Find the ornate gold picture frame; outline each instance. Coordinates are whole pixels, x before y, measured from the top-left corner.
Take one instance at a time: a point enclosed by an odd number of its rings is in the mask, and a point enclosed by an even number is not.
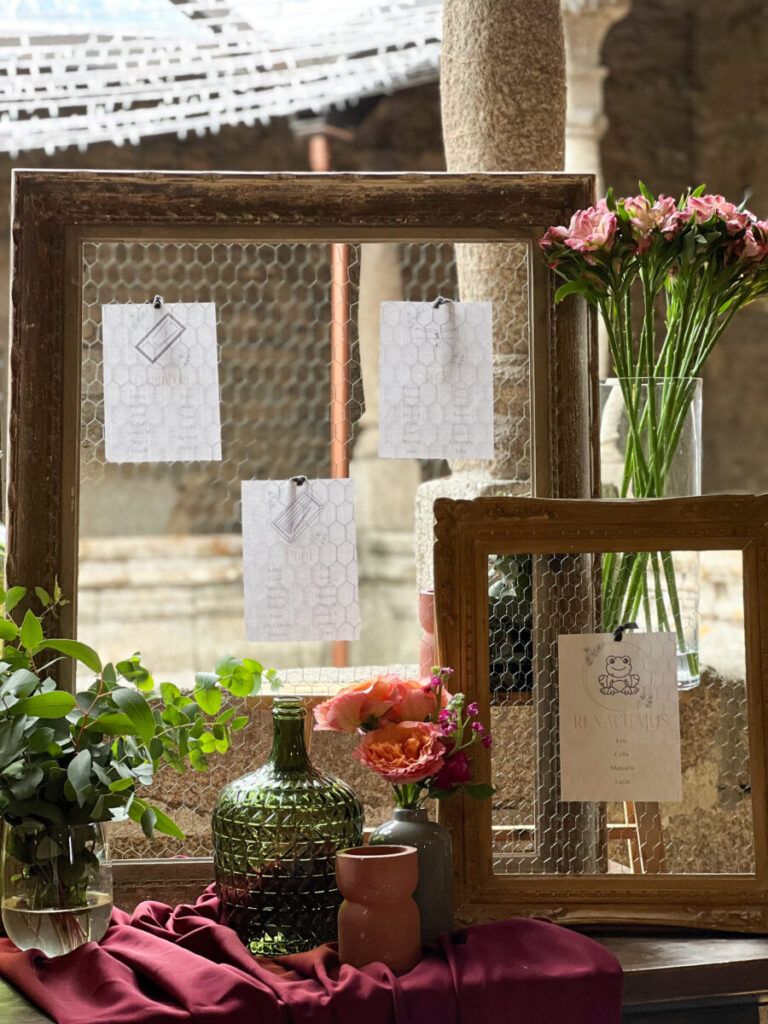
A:
[[[494,733],[494,750],[477,752],[479,776],[498,788],[492,801],[447,801],[442,816],[453,832],[458,915],[463,922],[531,914],[570,924],[682,926],[753,932],[768,931],[768,737],[765,724],[768,662],[768,496],[717,496],[647,501],[585,501],[483,498],[473,501],[440,500],[436,504],[435,585],[439,659],[455,668],[455,687],[479,704],[481,717]],[[702,563],[729,558],[742,581],[731,631],[742,651],[743,671],[727,678],[703,671],[701,686],[680,695],[683,783],[683,804],[564,804],[559,799],[557,635],[599,632],[599,572],[604,552],[690,552]],[[500,693],[489,685],[489,559],[517,555],[531,560],[532,686],[528,693]]]

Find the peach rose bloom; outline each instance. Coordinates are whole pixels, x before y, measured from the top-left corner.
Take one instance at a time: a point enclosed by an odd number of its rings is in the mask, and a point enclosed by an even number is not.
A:
[[[430,680],[406,679],[396,679],[395,687],[397,695],[394,704],[382,717],[382,724],[394,722],[422,722],[431,717],[435,717],[438,710],[436,692],[431,688]],[[443,687],[442,692],[441,708],[447,706],[449,695]]]
[[[418,782],[438,773],[443,766],[446,752],[441,740],[439,728],[431,723],[417,722],[401,722],[387,725],[368,733],[354,752],[354,756],[362,763],[373,770],[388,782],[395,784]]]
[[[348,686],[341,690],[333,697],[314,708],[315,729],[319,731],[333,731],[353,733],[373,718],[379,718],[392,707],[398,696],[396,686],[399,681],[395,675],[384,675]]]

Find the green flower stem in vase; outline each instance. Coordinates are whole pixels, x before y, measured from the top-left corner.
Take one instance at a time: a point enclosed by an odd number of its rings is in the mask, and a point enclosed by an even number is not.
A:
[[[601,438],[603,493],[605,497],[646,498],[700,494],[701,450],[701,380],[674,378],[620,378],[601,383]],[[644,630],[676,633],[678,652],[678,682],[681,689],[693,687],[699,682],[696,578],[699,558],[692,552],[629,552],[605,554],[602,567],[602,624],[605,631],[613,631],[621,623],[637,621]]]
[[[616,379],[615,403],[621,395],[621,429],[609,428],[614,410],[603,402],[603,479],[611,485],[608,497],[649,498],[700,493],[700,381],[705,362],[738,311],[768,292],[768,222],[718,196],[705,194],[703,186],[683,194],[678,201],[665,195],[657,198],[640,182],[640,195],[616,198],[611,191],[593,207],[575,213],[568,226],[552,226],[540,241],[551,269],[565,281],[556,293],[556,301],[578,294],[598,310],[604,324]],[[688,552],[607,553],[603,558],[602,615],[604,630],[641,617],[645,628],[674,631],[678,645],[678,685],[685,689],[698,684],[699,668],[686,593],[693,560]],[[679,468],[690,462],[680,455],[687,443],[693,446],[694,468],[680,481]],[[605,433],[610,434],[612,454],[621,457],[606,459]],[[693,441],[685,441],[693,423]]]

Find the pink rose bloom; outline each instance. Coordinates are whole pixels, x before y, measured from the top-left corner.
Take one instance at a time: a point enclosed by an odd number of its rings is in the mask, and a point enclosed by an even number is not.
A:
[[[733,203],[729,202],[721,195],[708,194],[700,197],[689,197],[684,211],[689,220],[693,220],[699,223],[705,223],[713,217],[717,217],[724,221],[728,233],[733,235],[747,228],[754,218],[746,211],[740,211]]]
[[[768,256],[768,221],[756,221],[746,232],[744,238],[743,247],[741,255],[743,259],[755,262],[760,262]]]
[[[316,706],[314,710],[316,731],[332,731],[353,733],[373,719],[378,719],[388,711],[398,698],[397,684],[398,678],[392,675],[384,675],[360,682],[344,688],[333,697]]]
[[[638,195],[624,200],[624,207],[629,215],[634,237],[638,240],[638,252],[645,252],[651,246],[653,230],[658,230],[667,240],[675,236],[682,227],[683,216],[674,199],[666,196],[660,196],[652,205],[644,195]]]
[[[437,694],[431,684],[431,680],[401,679],[394,677],[395,701],[382,717],[382,722],[423,721],[434,716],[438,710],[437,701]],[[450,699],[444,687],[441,694],[441,707],[445,707]]]
[[[355,758],[392,784],[400,784],[418,782],[437,774],[443,768],[445,749],[440,740],[440,732],[434,724],[421,722],[403,722],[390,724],[368,732],[353,753]]]
[[[555,244],[562,244],[568,236],[568,229],[563,226],[554,226],[549,228],[539,242],[540,247],[545,250],[549,249]]]
[[[472,776],[471,764],[466,752],[460,751],[445,761],[444,765],[434,780],[436,786],[442,789],[450,789],[470,781]]]
[[[565,240],[565,245],[573,250],[584,253],[610,249],[617,229],[617,219],[614,213],[609,211],[604,200],[600,200],[595,206],[577,212],[573,215],[568,230],[568,236]]]

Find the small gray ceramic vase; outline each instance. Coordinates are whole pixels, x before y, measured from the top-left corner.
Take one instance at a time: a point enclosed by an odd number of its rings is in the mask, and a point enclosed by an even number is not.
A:
[[[413,809],[395,808],[393,819],[376,828],[370,836],[370,845],[403,845],[416,847],[418,854],[419,879],[413,897],[420,911],[422,942],[427,945],[436,942],[442,933],[451,931],[453,926],[452,873],[452,847],[450,834],[442,825],[429,820],[426,809]]]

